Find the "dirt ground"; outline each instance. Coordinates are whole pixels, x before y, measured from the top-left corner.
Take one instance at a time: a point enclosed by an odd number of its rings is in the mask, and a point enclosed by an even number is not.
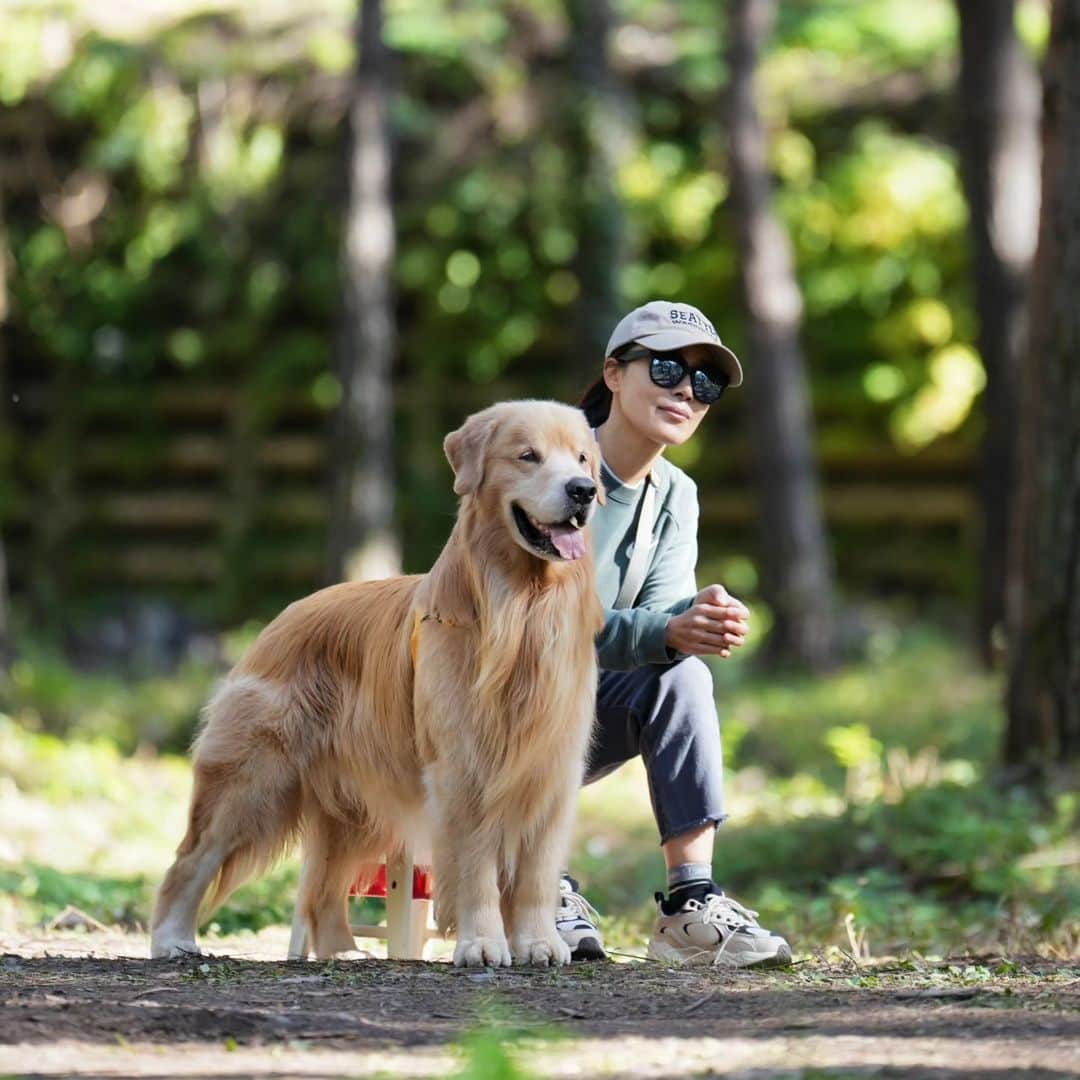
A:
[[[471,1033],[488,1030],[487,1048],[502,1040],[521,1068],[537,1076],[669,1077],[695,1075],[757,1077],[1055,1077],[1080,1075],[1080,962],[968,957],[935,963],[907,960],[865,964],[809,960],[784,971],[761,973],[672,969],[652,962],[628,960],[551,972],[525,969],[461,972],[444,962],[393,963],[378,959],[327,964],[284,961],[285,931],[207,943],[218,956],[180,962],[150,962],[144,935],[104,933],[0,935],[0,1077],[215,1077],[446,1076],[463,1067]]]

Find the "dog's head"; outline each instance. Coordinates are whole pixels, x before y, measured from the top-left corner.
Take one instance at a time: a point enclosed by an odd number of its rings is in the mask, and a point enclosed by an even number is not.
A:
[[[597,501],[605,501],[599,474],[599,449],[583,414],[576,408],[548,401],[522,401],[497,404],[469,417],[462,427],[446,436],[443,447],[455,474],[454,490],[457,495],[473,497],[480,514],[494,515],[493,525],[503,525],[516,544],[535,557],[553,561],[576,560],[586,553],[584,529]]]

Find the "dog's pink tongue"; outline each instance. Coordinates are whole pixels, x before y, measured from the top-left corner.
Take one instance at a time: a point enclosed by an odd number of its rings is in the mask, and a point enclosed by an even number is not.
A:
[[[586,548],[584,530],[574,528],[568,525],[554,525],[549,527],[549,535],[552,542],[562,557],[567,560],[575,560],[584,556]]]

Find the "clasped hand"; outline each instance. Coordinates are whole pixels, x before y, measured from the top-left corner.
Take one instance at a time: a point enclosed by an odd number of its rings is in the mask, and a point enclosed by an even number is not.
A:
[[[668,646],[684,654],[729,657],[733,649],[743,644],[748,632],[749,610],[743,603],[730,595],[723,586],[713,584],[698,592],[692,606],[683,613],[669,619],[665,640]]]

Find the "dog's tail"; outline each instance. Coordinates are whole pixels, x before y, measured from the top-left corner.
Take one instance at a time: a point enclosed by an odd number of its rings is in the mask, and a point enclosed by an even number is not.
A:
[[[243,678],[227,682],[207,705],[207,722],[196,745],[195,782],[187,831],[178,853],[182,855],[210,839],[217,849],[226,853],[211,883],[200,911],[203,919],[213,912],[247,879],[268,869],[300,836],[302,793],[299,768],[286,746],[285,728],[274,714],[283,708],[274,691],[259,680]]]
[[[286,823],[273,834],[262,828],[259,836],[234,848],[227,857],[212,882],[200,913],[200,922],[204,921],[218,909],[232,894],[240,886],[253,877],[260,876],[292,848],[300,834],[298,810],[296,819]],[[299,792],[297,792],[297,807],[299,804]]]

